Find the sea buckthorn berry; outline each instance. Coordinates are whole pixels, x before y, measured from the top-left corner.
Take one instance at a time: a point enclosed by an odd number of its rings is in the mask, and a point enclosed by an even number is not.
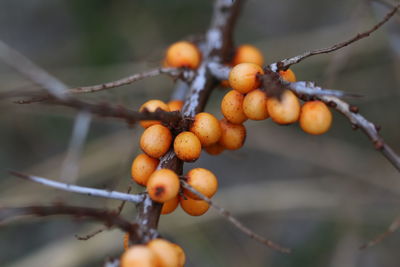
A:
[[[205,147],[217,143],[221,136],[221,127],[219,121],[212,114],[204,112],[200,112],[194,117],[194,121],[190,129],[190,131],[196,135],[199,139],[202,146]]]
[[[332,122],[332,116],[331,112],[327,106],[323,102],[319,101],[311,101],[304,104],[301,109],[300,117],[299,121],[300,123],[300,127],[306,132],[310,134],[317,135],[322,134],[329,130]]]
[[[142,153],[137,156],[134,160],[132,164],[131,171],[131,176],[134,181],[139,184],[143,186],[147,184],[148,179],[150,176],[156,169],[159,163],[159,160],[148,156],[148,155]]]
[[[183,249],[178,245],[174,243],[172,243],[172,244],[177,251],[178,255],[179,263],[179,267],[183,267],[186,261],[186,256]]]
[[[149,112],[153,112],[157,110],[159,108],[165,111],[170,111],[170,110],[167,104],[162,101],[158,100],[150,100],[146,102],[140,107],[139,111],[143,111],[146,108]],[[160,124],[160,121],[154,120],[141,120],[140,123],[142,127],[147,128],[155,124]]]
[[[260,82],[257,76],[259,74],[264,74],[263,70],[259,65],[252,63],[242,63],[233,67],[229,75],[229,82],[232,88],[238,91],[243,94],[245,94],[252,90],[256,89],[260,86]]]
[[[131,247],[122,254],[120,263],[121,267],[134,267],[138,266],[145,267],[157,267],[158,260],[156,254],[148,247],[144,245],[136,245]]]
[[[209,146],[208,146],[204,148],[207,153],[211,155],[218,155],[222,153],[225,149],[221,144],[217,143],[214,144]]]
[[[188,214],[192,216],[200,216],[207,212],[209,208],[209,204],[206,201],[202,200],[195,200],[188,197],[186,197],[186,200],[184,197],[180,197],[180,204],[183,210]]]
[[[244,113],[249,119],[254,120],[263,120],[269,117],[269,115],[267,107],[267,97],[265,93],[259,89],[257,89],[248,93],[245,97],[243,101],[243,111]]]
[[[283,71],[284,70],[279,71],[279,73],[283,80],[287,81],[288,82],[296,82],[296,77],[294,73],[291,69],[287,69],[289,70]]]
[[[148,193],[152,200],[162,203],[164,203],[176,197],[179,191],[180,186],[180,182],[178,177],[176,173],[171,170],[167,169],[161,169],[154,172],[150,177],[147,184],[147,189]]]
[[[182,100],[173,100],[169,102],[168,103],[169,111],[181,111],[184,103]]]
[[[280,100],[276,98],[267,98],[267,104],[268,112],[270,116],[273,121],[279,124],[290,124],[295,122],[298,120],[300,113],[300,102],[296,96],[293,92],[289,90],[285,90],[282,94]]]
[[[255,47],[254,46],[245,44],[240,46],[236,49],[235,54],[232,61],[232,65],[234,66],[241,63],[253,63],[258,65],[261,66],[264,64],[264,59],[262,54],[260,50]]]
[[[196,160],[200,157],[201,151],[201,144],[199,139],[196,135],[191,132],[185,131],[187,132],[182,132],[175,137],[174,144],[174,150],[178,158],[184,161],[188,162],[192,162]]]
[[[236,124],[240,124],[247,120],[248,119],[243,110],[243,105],[244,95],[241,93],[235,90],[231,90],[224,96],[221,102],[221,111],[225,118],[232,123]]]
[[[153,252],[156,256],[158,263],[158,267],[176,267],[180,266],[181,256],[176,248],[173,243],[170,242],[164,239],[158,238],[150,241],[147,245],[149,249],[153,251]]]
[[[160,125],[155,124],[151,126],[144,131],[140,139],[140,146],[143,151],[148,155],[154,158],[159,158],[165,154],[168,150],[172,142],[172,135],[170,131],[167,127]]]
[[[178,195],[170,200],[164,203],[162,207],[161,214],[165,215],[166,214],[172,213],[177,207],[179,203],[179,200]]]
[[[226,149],[230,150],[234,150],[238,149],[242,147],[245,141],[246,137],[246,131],[245,127],[241,124],[233,124],[229,122],[225,119],[223,119],[220,121],[222,132],[222,134],[218,144],[220,144]]]
[[[200,65],[201,59],[201,54],[197,47],[193,44],[189,42],[185,41],[181,41],[173,44],[167,49],[166,56],[166,64],[170,67],[187,67],[192,69],[196,69]]]
[[[200,193],[209,198],[211,198],[216,192],[218,188],[218,182],[216,176],[210,171],[206,169],[202,168],[196,168],[189,171],[186,176],[187,178],[187,183]],[[200,200],[200,198],[189,190],[185,189],[184,194],[189,197],[196,200]]]

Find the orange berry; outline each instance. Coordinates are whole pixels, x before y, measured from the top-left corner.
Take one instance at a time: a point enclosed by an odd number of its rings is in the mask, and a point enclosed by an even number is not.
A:
[[[230,150],[234,150],[238,149],[242,147],[245,141],[246,135],[246,131],[245,127],[241,124],[233,124],[224,119],[223,118],[220,122],[222,131],[222,134],[218,144],[220,144],[226,149]]]
[[[230,122],[236,124],[240,124],[247,120],[247,116],[245,114],[243,110],[243,105],[244,95],[239,92],[235,90],[230,90],[224,97],[221,102],[221,111],[225,118]]]
[[[233,67],[229,75],[229,82],[232,88],[244,94],[248,93],[250,91],[258,88],[260,84],[257,74],[264,74],[263,70],[259,65],[252,63],[242,63]]]
[[[167,127],[160,125],[156,124],[151,126],[144,131],[140,139],[140,146],[143,151],[148,155],[154,158],[159,158],[165,154],[168,150],[172,142],[172,135],[170,131]]]
[[[201,151],[201,144],[199,139],[196,135],[191,132],[185,131],[187,132],[182,132],[175,137],[174,144],[174,150],[178,158],[184,161],[188,162],[192,162],[196,160],[200,157]]]
[[[285,71],[279,71],[279,73],[282,79],[288,82],[296,82],[296,77],[294,73],[291,69],[289,69]]]
[[[259,89],[257,89],[248,93],[245,97],[243,101],[243,111],[244,113],[249,119],[254,120],[263,120],[269,117],[269,115],[267,107],[267,97],[265,93]]]
[[[184,251],[179,245],[172,243],[172,244],[177,251],[178,255],[179,263],[179,267],[183,267],[185,263],[186,259],[186,255],[185,255]]]
[[[245,45],[247,44],[239,46],[236,50],[234,57],[232,61],[232,65],[234,66],[241,63],[253,63],[258,65],[261,66],[264,64],[264,59],[262,54],[260,50],[255,47],[251,45]]]
[[[212,114],[204,112],[200,112],[194,117],[194,121],[190,129],[190,131],[196,135],[199,139],[202,146],[208,146],[217,143],[221,136],[221,129],[219,121]]]
[[[189,42],[185,41],[181,41],[173,44],[167,49],[166,56],[166,62],[169,67],[187,67],[192,69],[196,69],[200,65],[201,59],[201,54],[197,47],[193,44]]]
[[[205,201],[201,200],[195,200],[188,197],[187,196],[185,200],[183,197],[180,197],[180,204],[183,210],[188,214],[192,216],[200,216],[207,212],[209,208],[209,204]]]
[[[173,100],[169,102],[168,103],[169,111],[181,111],[182,108],[184,103],[182,100]]]
[[[208,146],[204,148],[207,153],[211,155],[218,155],[222,153],[225,149],[221,144],[217,143],[214,144],[209,146]]]
[[[178,195],[170,200],[165,202],[162,207],[161,214],[168,214],[173,212],[177,207],[179,203],[179,200]]]
[[[296,96],[293,92],[289,90],[285,90],[281,96],[281,101],[276,98],[267,98],[267,104],[268,112],[270,116],[273,121],[279,124],[290,124],[295,122],[298,120],[300,112],[300,102]]]
[[[319,101],[311,101],[304,104],[301,109],[300,117],[299,121],[300,123],[300,127],[306,132],[310,134],[317,135],[322,134],[329,130],[332,122],[332,115],[328,107],[323,102]]]
[[[150,176],[156,169],[159,163],[159,160],[148,156],[148,155],[142,153],[137,156],[134,160],[131,167],[131,176],[134,181],[139,184],[143,186],[145,186]]]
[[[120,264],[121,267],[134,267],[138,266],[143,267],[157,267],[157,259],[156,255],[151,249],[144,245],[136,245],[131,247],[122,254]]]
[[[216,192],[218,188],[218,182],[216,176],[210,171],[206,169],[202,168],[196,168],[191,170],[187,174],[187,183],[200,193],[209,198],[211,198]],[[197,200],[201,200],[197,195],[186,189],[184,191],[185,195],[191,198]]]
[[[140,107],[139,111],[143,111],[146,108],[149,112],[153,112],[157,110],[159,108],[165,111],[170,111],[168,105],[162,101],[158,100],[150,100],[146,102]],[[141,120],[140,123],[143,128],[147,128],[155,124],[160,124],[160,121],[154,120]]]
[[[174,245],[174,244],[164,239],[158,238],[150,241],[147,245],[150,250],[155,254],[158,261],[158,267],[176,267],[180,266],[181,258],[181,254],[180,256],[179,252]]]
[[[176,197],[179,191],[180,186],[180,182],[178,177],[176,173],[171,170],[167,169],[159,169],[152,174],[149,179],[147,185],[147,189],[148,193],[152,200],[162,203],[164,203]]]

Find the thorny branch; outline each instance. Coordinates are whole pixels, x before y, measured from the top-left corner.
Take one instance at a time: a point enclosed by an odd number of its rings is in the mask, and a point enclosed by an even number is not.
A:
[[[205,201],[212,207],[217,210],[218,213],[223,216],[238,229],[247,235],[251,238],[265,245],[266,246],[283,253],[290,253],[291,251],[290,249],[281,246],[257,234],[249,228],[243,225],[243,224],[230,214],[230,212],[219,206],[213,202],[208,198],[196,190],[186,182],[181,180],[181,183],[183,187],[196,195],[196,196]]]

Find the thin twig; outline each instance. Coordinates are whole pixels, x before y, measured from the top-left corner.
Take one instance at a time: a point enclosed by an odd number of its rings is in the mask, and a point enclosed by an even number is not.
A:
[[[277,62],[270,65],[269,66],[271,70],[275,71],[288,69],[291,65],[296,64],[309,57],[316,55],[329,53],[340,49],[369,36],[372,33],[378,29],[388,21],[397,11],[400,7],[400,4],[396,4],[391,11],[387,13],[383,19],[378,23],[368,30],[364,32],[358,34],[344,42],[338,43],[330,47],[306,52],[300,55]]]
[[[290,253],[291,249],[283,247],[280,245],[261,236],[257,234],[247,227],[245,226],[234,217],[228,211],[214,203],[208,198],[196,190],[191,186],[187,183],[181,179],[181,183],[183,187],[193,193],[198,197],[206,202],[215,209],[216,209],[218,213],[224,217],[237,228],[251,238],[277,251],[284,253]]]
[[[388,228],[385,232],[378,235],[374,238],[368,242],[364,244],[359,248],[361,249],[365,249],[376,245],[380,243],[386,238],[400,228],[400,217],[397,217]]]
[[[10,171],[11,174],[17,177],[25,179],[34,182],[50,187],[69,192],[72,192],[86,195],[91,196],[113,199],[121,200],[134,203],[138,203],[144,200],[143,195],[139,194],[128,194],[116,191],[110,191],[80,186],[58,182],[50,180],[45,178],[23,174],[15,171]]]

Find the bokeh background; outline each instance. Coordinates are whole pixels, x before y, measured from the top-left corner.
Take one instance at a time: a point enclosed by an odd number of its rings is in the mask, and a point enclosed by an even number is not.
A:
[[[185,164],[185,169],[200,166],[212,170],[219,177],[220,189],[214,200],[255,231],[294,250],[292,255],[283,255],[264,247],[235,229],[213,210],[201,217],[190,217],[179,210],[160,219],[160,232],[183,247],[188,257],[187,266],[308,266],[388,266],[398,266],[399,233],[395,233],[375,247],[360,251],[359,246],[384,230],[400,213],[400,175],[372,145],[361,132],[352,130],[348,121],[336,113],[332,130],[323,136],[308,136],[296,125],[281,127],[269,120],[261,122],[246,122],[248,137],[243,149],[213,157],[203,153],[201,159],[192,164]],[[71,87],[101,83],[158,66],[169,43],[203,32],[209,24],[213,1],[195,0],[191,1],[75,0],[0,0],[0,39],[27,56]],[[77,111],[65,108],[38,104],[18,105],[8,99],[0,101],[0,206],[13,206],[62,202],[70,204],[115,209],[120,202],[65,193],[13,178],[6,172],[9,168],[59,181]],[[235,32],[236,44],[249,43],[261,49],[269,63],[313,49],[324,47],[346,39],[376,23],[388,11],[384,6],[359,0],[343,0],[331,1],[301,0],[264,1],[248,0],[244,7]],[[389,24],[368,38],[333,54],[314,57],[292,67],[299,80],[312,80],[323,86],[363,94],[362,98],[350,99],[366,117],[382,126],[381,133],[387,142],[400,154],[400,23],[398,13]],[[78,241],[73,235],[84,235],[99,228],[100,224],[75,220],[68,217],[26,218],[0,225],[0,266],[101,266],[105,258],[119,255],[122,251],[122,232],[115,230],[105,232],[87,241]],[[136,192],[142,191],[130,181],[130,163],[139,152],[138,139],[142,131],[140,127],[129,128],[121,121],[94,117],[79,162],[79,175],[73,182],[81,185],[125,191],[131,184]],[[120,88],[82,96],[86,100],[119,104],[136,109],[146,100],[154,98],[167,100],[175,83],[166,77],[157,77]],[[40,89],[0,61],[0,91]],[[219,103],[226,91],[219,89],[212,94],[206,110],[220,116]],[[127,204],[122,215],[132,220],[136,214],[133,205]]]

